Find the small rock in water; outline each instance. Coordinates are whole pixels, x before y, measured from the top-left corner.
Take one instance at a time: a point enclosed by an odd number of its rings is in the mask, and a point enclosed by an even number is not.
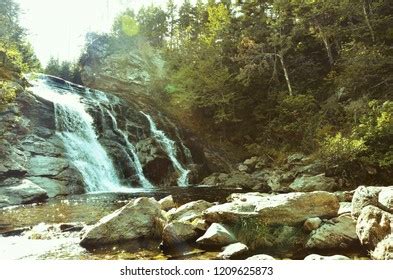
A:
[[[235,258],[240,256],[249,250],[247,246],[244,244],[240,242],[236,242],[238,243],[231,244],[225,247],[224,247],[222,252],[218,254],[218,258],[226,260]]]

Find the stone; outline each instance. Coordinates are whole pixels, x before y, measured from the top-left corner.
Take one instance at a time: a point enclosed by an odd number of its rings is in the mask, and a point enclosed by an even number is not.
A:
[[[393,214],[393,187],[384,187],[378,195],[378,202],[385,207],[391,210]]]
[[[39,186],[28,180],[24,179],[20,184],[13,186],[0,188],[0,208],[15,205],[32,203],[41,202],[45,201],[48,197],[47,192]]]
[[[310,176],[304,175],[295,179],[293,183],[289,185],[289,188],[293,191],[303,192],[320,191],[327,191],[332,192],[336,189],[337,185],[334,179],[332,178],[327,177],[323,174],[321,174],[314,176]]]
[[[312,254],[308,256],[303,260],[309,261],[312,260],[349,260],[351,259],[347,257],[342,255],[324,256],[316,254]]]
[[[363,208],[369,205],[378,206],[378,196],[381,191],[382,191],[383,187],[378,187],[368,186],[370,187],[363,186],[359,186],[355,191],[352,201],[352,209],[351,213],[354,218],[360,217],[359,216]]]
[[[200,231],[204,231],[203,232],[207,230],[209,226],[206,222],[206,221],[200,218],[197,218],[192,221],[192,224],[195,228],[196,229]]]
[[[330,220],[329,222],[325,223],[317,229],[311,232],[310,237],[306,244],[306,248],[313,249],[348,249],[360,243],[359,242],[356,232],[356,221],[352,219],[351,214],[346,214],[339,217]]]
[[[161,209],[165,211],[167,211],[173,208],[176,208],[176,205],[173,199],[173,197],[174,196],[170,195],[163,198],[164,199],[159,200],[159,204],[161,205]]]
[[[241,172],[248,172],[249,171],[249,167],[247,165],[241,164],[238,166],[238,170]]]
[[[362,209],[360,214],[357,220],[356,228],[356,232],[362,245],[364,245],[371,249],[375,248],[379,242],[383,240],[387,236],[392,233],[393,227],[393,214],[388,213],[372,205],[368,205]]]
[[[152,239],[161,237],[162,231],[162,225],[164,217],[162,216],[160,204],[155,199],[142,197],[134,200],[130,202],[126,205],[101,219],[98,223],[88,228],[82,238],[80,245],[86,248],[93,248],[118,243],[122,243],[132,241],[141,238],[150,238]]]
[[[182,243],[185,243],[191,241],[195,241],[198,235],[196,229],[194,225],[188,222],[183,222],[175,221],[166,225],[163,230],[162,238],[164,247],[170,248]]]
[[[66,195],[70,194],[70,191],[65,182],[63,181],[45,177],[27,177],[27,179],[40,186],[47,192],[49,198],[52,198],[61,195]]]
[[[28,171],[30,176],[56,176],[67,168],[68,168],[69,164],[67,160],[63,158],[52,157],[46,156],[36,155],[38,156],[34,156],[30,159],[29,166],[29,171]]]
[[[213,223],[208,229],[205,234],[196,240],[197,244],[202,245],[216,247],[220,247],[228,245],[237,242],[237,240],[235,236],[231,231],[230,229],[225,226],[221,224],[215,223]]]
[[[247,246],[247,245],[244,244],[240,242],[237,242],[224,247],[222,253],[221,251],[218,255],[218,258],[221,259],[225,260],[234,259],[241,256],[249,250]]]
[[[350,202],[340,202],[340,209],[339,207],[338,215],[341,215],[347,213],[351,213],[352,209],[352,203]]]
[[[252,157],[248,159],[247,159],[243,162],[243,166],[244,165],[252,169],[256,167],[255,166],[258,162],[260,158],[256,156],[255,156],[253,157]]]
[[[255,255],[248,258],[245,260],[264,260],[262,261],[270,260],[274,260],[276,259],[272,257],[272,256],[264,254],[258,254],[260,255]]]
[[[322,220],[318,217],[314,217],[316,218],[310,218],[305,221],[303,226],[306,231],[310,232],[319,228],[322,223]]]
[[[293,172],[285,172],[281,170],[277,170],[273,169],[274,170],[267,169],[269,170],[264,170],[259,174],[257,175],[259,180],[265,182],[268,187],[274,192],[290,192],[289,186],[293,181],[295,178],[296,174]]]
[[[213,203],[208,202],[204,200],[199,200],[197,201],[190,202],[188,203],[183,205],[176,209],[171,209],[168,213],[169,220],[172,221],[176,220],[181,221],[191,221],[197,218],[202,216],[203,211],[214,205]]]
[[[393,260],[393,234],[390,234],[384,239],[378,243],[375,249],[371,253],[371,255],[372,259],[379,260]]]
[[[248,202],[252,203],[257,202],[261,199],[265,197],[270,196],[270,194],[263,193],[257,192],[252,192],[248,193],[234,193],[228,196],[226,200],[229,202],[241,201],[242,202]]]
[[[256,218],[266,225],[295,225],[303,222],[309,218],[318,217],[322,217],[327,218],[336,216],[339,208],[339,203],[337,199],[333,194],[326,192],[312,192],[308,193],[295,193],[274,195],[263,197],[252,202],[248,202],[236,201],[210,207],[204,213],[204,217],[208,222],[225,223],[234,223],[246,218]]]

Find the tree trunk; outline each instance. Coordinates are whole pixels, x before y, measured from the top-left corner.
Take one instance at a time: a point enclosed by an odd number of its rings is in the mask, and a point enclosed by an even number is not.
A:
[[[276,55],[279,57],[283,70],[286,81],[288,87],[289,95],[292,96],[293,96],[292,88],[288,73],[284,60],[284,57],[282,55],[278,54]]]
[[[367,0],[363,0],[363,12],[367,26],[368,26],[372,39],[372,42],[375,42],[375,35],[374,31],[370,22],[368,9],[369,7],[368,2]]]

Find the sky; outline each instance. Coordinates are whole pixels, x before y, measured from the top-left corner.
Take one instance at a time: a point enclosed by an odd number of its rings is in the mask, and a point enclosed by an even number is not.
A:
[[[122,11],[128,8],[132,8],[136,11],[142,7],[153,3],[164,6],[167,0],[15,0],[20,6],[22,12],[20,18],[21,25],[27,29],[28,35],[28,39],[32,44],[38,57],[43,65],[45,66],[51,56],[62,60],[75,61],[79,56],[83,47],[86,33],[91,32],[106,32],[110,31],[114,18]],[[176,3],[180,3],[183,1],[179,0]]]

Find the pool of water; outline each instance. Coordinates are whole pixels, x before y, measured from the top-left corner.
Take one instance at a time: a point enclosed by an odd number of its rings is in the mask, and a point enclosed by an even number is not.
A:
[[[176,203],[180,205],[195,200],[202,199],[212,202],[224,202],[227,196],[240,190],[219,190],[206,187],[175,188],[159,189],[150,192],[139,191],[135,192],[111,193],[100,193],[77,195],[51,199],[44,203],[11,207],[0,210],[0,237],[0,259],[214,259],[218,253],[214,251],[209,252],[190,246],[184,246],[172,252],[163,253],[159,247],[159,241],[146,240],[99,250],[88,251],[79,246],[80,236],[80,229],[85,225],[93,224],[103,217],[121,207],[133,199],[139,197],[154,197],[158,200],[172,193]],[[65,231],[60,229],[73,227],[77,230]]]

